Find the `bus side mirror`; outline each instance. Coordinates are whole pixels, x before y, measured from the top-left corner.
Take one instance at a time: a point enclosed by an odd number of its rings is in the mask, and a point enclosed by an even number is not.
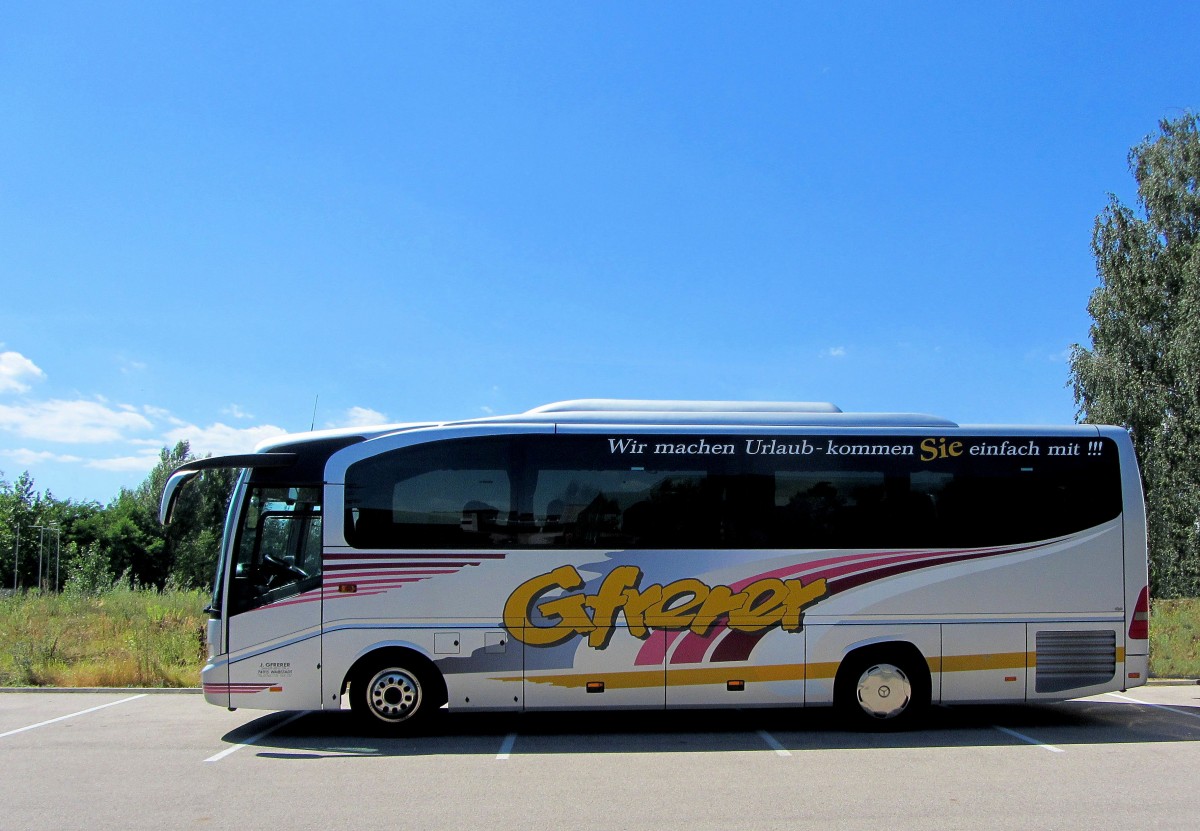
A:
[[[180,488],[197,475],[200,471],[192,470],[178,470],[170,476],[164,488],[160,506],[159,516],[160,524],[167,525],[170,521]]]

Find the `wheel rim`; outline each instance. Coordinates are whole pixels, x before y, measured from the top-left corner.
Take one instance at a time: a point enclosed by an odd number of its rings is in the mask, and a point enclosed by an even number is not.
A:
[[[912,686],[908,678],[901,669],[891,664],[882,663],[870,666],[857,681],[856,694],[859,705],[866,714],[876,719],[888,719],[896,717],[905,711],[912,699]]]
[[[366,689],[366,699],[370,711],[375,717],[388,722],[401,722],[411,717],[420,707],[423,696],[421,685],[415,676],[405,670],[397,668],[387,668],[376,673],[369,682]]]

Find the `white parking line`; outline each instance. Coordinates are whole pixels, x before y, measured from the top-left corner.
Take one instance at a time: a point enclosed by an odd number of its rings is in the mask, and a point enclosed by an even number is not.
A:
[[[1024,742],[1044,749],[1051,752],[1058,753],[1066,752],[1060,748],[1053,746],[1011,729],[997,725],[991,725],[994,729],[1016,738]]]
[[[8,731],[4,733],[0,733],[0,738],[3,738],[45,726],[127,702],[146,697],[144,693],[101,705],[20,728]]]
[[[517,733],[510,733],[505,738],[496,756],[496,760],[508,760],[509,758],[517,737]]]
[[[1166,710],[1179,715],[1200,719],[1200,714],[1190,712],[1170,706],[1148,702],[1133,698],[1127,695],[1113,692],[1104,694],[1127,702],[1153,708]]]
[[[781,743],[765,730],[758,730],[757,733],[772,750],[779,756],[788,757],[792,755]]]
[[[204,760],[206,763],[219,761],[243,748],[256,742],[307,714],[302,710],[285,719],[254,735],[241,743],[235,744],[216,754]]]

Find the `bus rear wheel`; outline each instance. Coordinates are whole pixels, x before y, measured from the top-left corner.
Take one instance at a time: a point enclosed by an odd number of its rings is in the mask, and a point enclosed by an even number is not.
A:
[[[397,735],[415,732],[426,725],[438,704],[433,700],[436,694],[426,672],[401,659],[394,658],[368,662],[355,672],[350,681],[351,708],[362,725],[370,732]]]
[[[910,728],[917,722],[930,703],[930,678],[917,656],[907,654],[907,649],[883,652],[874,651],[860,655],[851,655],[840,668],[835,683],[835,703],[845,720],[854,728],[871,730],[896,730]]]

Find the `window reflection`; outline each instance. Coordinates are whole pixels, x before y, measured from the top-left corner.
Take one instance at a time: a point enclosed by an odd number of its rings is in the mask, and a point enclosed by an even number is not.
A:
[[[389,452],[351,465],[346,478],[347,541],[356,548],[781,548],[972,547],[1049,539],[1098,525],[1120,514],[1120,492],[1115,451],[1096,459],[1060,459],[1030,467],[1029,460],[988,457],[920,461],[911,456],[815,458],[806,455],[728,454],[666,460],[672,466],[630,465],[630,457],[613,453],[609,440],[599,436],[539,435],[449,440]],[[709,437],[709,442],[737,446],[737,437]]]

